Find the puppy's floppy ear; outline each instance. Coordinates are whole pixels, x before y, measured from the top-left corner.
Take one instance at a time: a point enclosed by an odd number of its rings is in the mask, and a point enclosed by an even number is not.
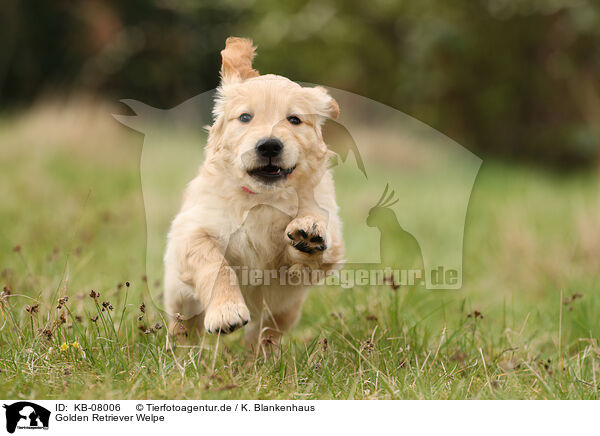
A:
[[[320,86],[317,86],[313,88],[305,88],[311,99],[316,114],[334,120],[338,118],[339,114],[339,106],[336,100],[332,97],[331,97],[326,89]]]
[[[252,68],[252,61],[255,55],[255,48],[252,44],[252,40],[238,37],[229,37],[226,41],[226,45],[225,49],[221,51],[222,60],[221,77],[222,84],[237,83],[253,77],[259,76],[259,72]]]

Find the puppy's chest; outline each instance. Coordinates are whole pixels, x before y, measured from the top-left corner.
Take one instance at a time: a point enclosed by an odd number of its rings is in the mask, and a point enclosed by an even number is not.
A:
[[[241,226],[231,235],[226,254],[227,261],[233,266],[246,266],[250,268],[273,268],[278,266],[285,248],[283,235],[286,227],[292,218],[274,207],[266,205],[259,205],[250,210]]]

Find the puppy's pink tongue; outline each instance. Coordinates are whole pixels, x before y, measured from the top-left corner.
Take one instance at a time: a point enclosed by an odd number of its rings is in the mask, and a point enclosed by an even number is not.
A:
[[[273,171],[266,171],[266,173],[275,175],[280,173],[281,170],[278,168],[277,170]]]

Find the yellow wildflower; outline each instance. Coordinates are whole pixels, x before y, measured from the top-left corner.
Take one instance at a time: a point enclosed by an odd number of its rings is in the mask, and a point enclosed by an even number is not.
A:
[[[80,349],[81,348],[79,343],[76,341],[74,341],[71,345],[72,347],[76,349]]]
[[[69,345],[67,343],[63,343],[60,347],[60,350],[63,351],[67,351],[69,349]]]

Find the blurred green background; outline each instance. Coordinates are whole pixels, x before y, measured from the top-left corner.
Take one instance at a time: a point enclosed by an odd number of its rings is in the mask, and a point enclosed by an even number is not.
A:
[[[268,1],[114,0],[3,0],[0,7],[0,305],[0,392],[10,397],[64,398],[600,398],[600,291],[600,171],[600,3],[596,0],[376,0]],[[160,310],[162,249],[152,250],[145,231],[164,244],[166,228],[181,194],[175,176],[157,180],[162,230],[153,232],[141,183],[144,136],[116,122],[111,113],[131,114],[119,99],[135,99],[157,108],[170,108],[217,86],[221,50],[228,35],[252,37],[260,49],[255,65],[261,71],[341,89],[379,101],[426,123],[484,159],[471,196],[464,234],[464,286],[457,292],[398,289],[388,286],[358,286],[352,289],[318,288],[309,294],[300,324],[287,335],[282,360],[262,361],[239,344],[239,332],[219,346],[203,344],[169,353],[165,347],[166,329],[147,329],[165,323]],[[349,166],[335,169],[336,191],[342,210],[369,211],[386,183],[403,187],[409,172],[420,173],[431,135],[409,146],[373,113],[342,105],[341,110],[365,117],[359,145],[366,162],[376,165],[369,175],[378,185],[374,191],[364,189],[363,175]],[[185,180],[180,161],[193,165],[204,138],[173,124],[151,137],[169,157],[154,161],[161,168],[175,168]],[[365,216],[344,219],[345,239],[367,246],[359,227]],[[103,312],[88,295],[93,288],[114,305],[115,312]],[[59,346],[78,341],[86,354],[64,353]],[[56,309],[59,296],[70,296],[69,311]],[[111,317],[101,333],[93,315]],[[429,213],[447,224],[448,216],[435,209]],[[155,268],[147,269],[146,255],[157,257]],[[26,311],[36,302],[39,312]]]
[[[395,1],[389,0],[249,1],[133,0],[125,2],[114,0],[56,1],[4,0],[1,7],[0,96],[4,110],[27,106],[44,97],[77,93],[100,95],[112,103],[122,98],[138,99],[156,107],[171,107],[199,93],[217,87],[221,48],[227,35],[251,36],[260,48],[257,66],[260,71],[284,75],[297,80],[336,87],[380,101],[425,122],[485,158],[492,156],[530,161],[563,169],[597,164],[600,151],[600,3],[596,0],[455,0]]]

